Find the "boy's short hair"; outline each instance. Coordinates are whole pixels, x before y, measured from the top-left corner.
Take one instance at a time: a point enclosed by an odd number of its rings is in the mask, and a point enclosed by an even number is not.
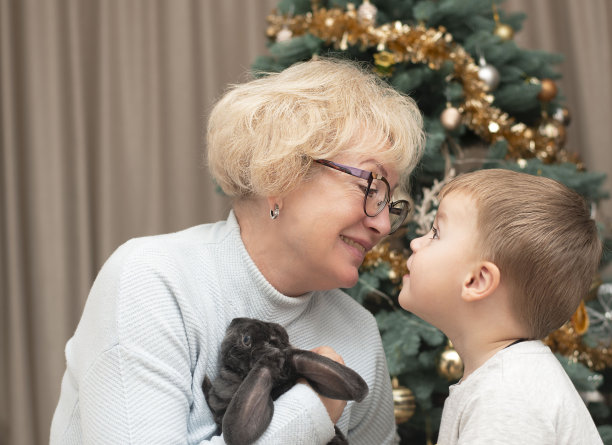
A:
[[[529,330],[529,338],[542,339],[568,321],[577,308],[582,298],[586,297],[601,258],[602,244],[598,236],[597,227],[583,198],[577,193],[557,181],[543,177],[501,169],[485,169],[458,176],[442,189],[440,199],[453,192],[464,193],[474,199],[476,205],[479,248],[483,258],[496,264],[501,273],[501,283],[509,288],[513,299],[516,316]]]
[[[363,65],[351,61],[329,58],[320,58],[295,64],[278,73],[268,73],[263,77],[232,86],[216,104],[210,114],[207,133],[208,165],[214,178],[228,196],[239,198],[277,195],[289,192],[307,178],[312,166],[312,159],[330,159],[346,150],[357,155],[369,155],[378,147],[387,147],[377,155],[380,162],[393,164],[399,171],[408,173],[415,167],[424,149],[424,136],[422,115],[414,100],[396,90]]]

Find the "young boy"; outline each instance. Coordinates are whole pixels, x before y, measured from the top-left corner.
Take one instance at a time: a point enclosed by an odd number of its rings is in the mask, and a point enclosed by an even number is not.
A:
[[[460,382],[452,386],[444,407],[437,445],[468,444],[552,444],[602,444],[601,439],[585,405],[557,359],[541,340],[568,320],[586,295],[600,260],[602,246],[588,208],[578,194],[553,180],[506,170],[492,169],[460,175],[444,187],[440,194],[440,204],[432,229],[427,235],[413,240],[410,245],[413,252],[407,262],[410,272],[404,278],[399,300],[401,306],[441,329],[451,341],[464,362],[464,375]]]

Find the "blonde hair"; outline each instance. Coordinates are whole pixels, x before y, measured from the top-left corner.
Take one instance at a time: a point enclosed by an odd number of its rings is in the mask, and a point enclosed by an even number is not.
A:
[[[483,258],[496,264],[501,272],[501,282],[506,284],[511,291],[516,316],[529,330],[530,338],[541,339],[564,324],[576,310],[582,298],[586,297],[601,258],[602,244],[598,236],[596,225],[585,202],[580,195],[558,182],[547,178],[506,170],[493,169],[478,171],[458,176],[441,191],[440,199],[452,193],[463,193],[475,200],[479,237],[479,250]]]
[[[332,158],[347,149],[356,154],[367,154],[376,151],[378,161],[392,163],[401,174],[409,174],[422,155],[424,145],[423,120],[414,100],[398,92],[371,72],[352,62],[335,59],[318,59],[295,64],[280,73],[272,73],[243,84],[233,85],[214,107],[209,118],[207,136],[208,164],[213,177],[227,195],[237,198],[280,195],[293,189],[307,177],[313,159]],[[384,145],[385,150],[377,153]]]

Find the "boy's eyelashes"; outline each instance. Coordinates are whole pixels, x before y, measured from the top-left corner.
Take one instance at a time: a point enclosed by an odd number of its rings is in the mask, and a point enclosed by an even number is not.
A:
[[[434,226],[433,225],[431,229],[432,237],[431,239],[439,239],[438,233],[438,229]]]

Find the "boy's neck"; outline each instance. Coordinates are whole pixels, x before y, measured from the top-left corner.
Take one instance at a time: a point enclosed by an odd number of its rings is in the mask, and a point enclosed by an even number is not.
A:
[[[449,337],[455,349],[462,359],[464,366],[464,371],[462,380],[464,380],[498,352],[516,343],[526,340],[523,336],[517,335],[517,336],[494,338],[479,337],[471,338],[454,338]]]

